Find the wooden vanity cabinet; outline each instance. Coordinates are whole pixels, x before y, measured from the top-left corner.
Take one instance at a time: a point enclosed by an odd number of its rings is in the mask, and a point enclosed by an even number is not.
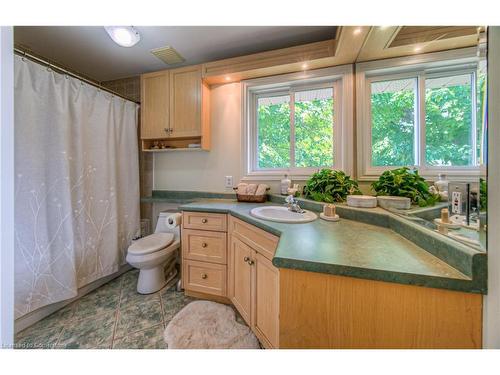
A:
[[[216,213],[190,212],[183,212],[181,233],[182,257],[182,285],[186,294],[195,297],[214,300],[219,302],[228,303],[227,292],[227,215]]]
[[[141,76],[141,138],[144,151],[151,151],[153,146],[158,144],[174,148],[185,148],[192,143],[200,143],[202,149],[208,150],[210,146],[210,124],[209,105],[210,91],[208,87],[202,80],[201,65],[192,66],[145,74]]]
[[[278,241],[278,237],[272,235],[231,216],[229,216],[229,239],[230,243],[228,257],[229,261],[228,278],[228,296],[233,304],[264,346],[268,348],[279,348],[279,270],[271,263]]]

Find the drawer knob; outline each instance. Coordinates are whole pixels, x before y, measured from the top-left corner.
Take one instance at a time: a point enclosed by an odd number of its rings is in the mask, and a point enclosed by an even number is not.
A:
[[[207,274],[203,273],[201,276],[202,279],[207,279],[208,275],[207,277]]]
[[[208,220],[205,218],[204,217],[201,221],[203,222],[201,223],[207,223]]]
[[[203,248],[206,248],[207,247],[207,243],[203,242],[202,245]]]
[[[250,265],[253,265],[254,263],[253,259],[252,261],[248,256],[245,256],[244,259],[244,261]]]

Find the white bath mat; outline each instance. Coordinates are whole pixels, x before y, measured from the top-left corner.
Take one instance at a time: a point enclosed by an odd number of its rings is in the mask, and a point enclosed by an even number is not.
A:
[[[164,338],[169,349],[256,349],[260,348],[258,340],[248,327],[237,322],[234,310],[230,307],[222,304],[208,301],[193,301],[176,314],[166,327],[164,334]]]

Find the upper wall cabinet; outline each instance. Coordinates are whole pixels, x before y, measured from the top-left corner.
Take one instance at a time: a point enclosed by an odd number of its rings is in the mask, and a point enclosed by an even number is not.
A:
[[[209,105],[209,88],[202,82],[201,65],[145,74],[141,77],[142,109],[141,134],[143,151],[162,151],[188,148],[189,144],[201,144],[201,149],[208,150],[210,146]]]
[[[169,71],[163,71],[141,75],[141,139],[154,139],[163,138],[169,135],[168,128],[169,130]]]

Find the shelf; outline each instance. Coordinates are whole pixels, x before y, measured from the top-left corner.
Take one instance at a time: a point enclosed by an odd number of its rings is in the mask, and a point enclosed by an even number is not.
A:
[[[196,136],[194,137],[173,138],[151,139],[142,139],[142,151],[146,152],[183,151],[209,151],[209,148],[203,148],[202,136]],[[188,145],[190,144],[201,144],[202,147],[198,148],[189,148]],[[168,148],[152,148],[156,145],[156,146],[160,146],[162,145]]]
[[[167,152],[186,151],[190,152],[193,151],[203,151],[207,152],[209,150],[205,150],[201,148],[167,148],[163,149],[145,149],[141,151],[145,152],[149,152],[147,153],[154,152]]]

